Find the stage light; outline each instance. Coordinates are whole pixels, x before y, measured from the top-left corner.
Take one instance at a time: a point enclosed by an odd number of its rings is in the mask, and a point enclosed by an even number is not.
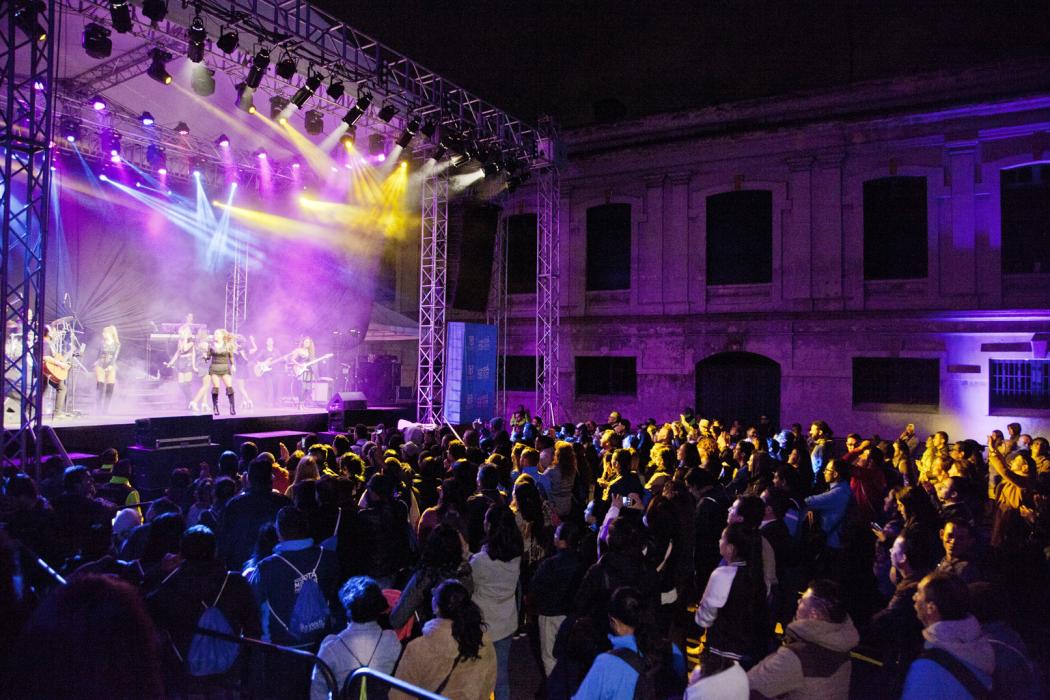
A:
[[[297,71],[297,65],[295,60],[286,53],[283,58],[275,65],[275,73],[280,77],[286,80],[291,80]]]
[[[444,157],[448,150],[440,144],[431,157],[435,162],[440,160]]]
[[[61,133],[69,143],[75,143],[80,137],[81,123],[79,119],[68,117],[62,117],[60,125],[60,129]]]
[[[281,95],[275,95],[270,98],[270,116],[271,120],[278,120],[282,112],[286,109],[289,104],[289,100]]]
[[[269,49],[259,49],[254,58],[245,81],[246,85],[254,90],[258,88],[261,83],[264,74],[270,63],[270,54]]]
[[[119,33],[127,33],[131,31],[132,27],[131,8],[129,0],[109,0],[111,18],[113,29]]]
[[[163,176],[167,175],[167,169],[163,167],[162,167],[157,170],[157,174]]]
[[[92,101],[92,106],[95,111],[102,111],[106,109],[107,103],[99,96],[95,96]]]
[[[224,148],[228,148],[230,145],[230,139],[224,134],[222,134],[216,138],[215,143],[217,147]]]
[[[150,51],[151,63],[146,72],[149,77],[162,84],[167,85],[172,82],[172,77],[166,69],[166,63],[172,59],[172,55],[160,48],[155,48]]]
[[[146,155],[146,161],[154,170],[159,171],[166,168],[166,152],[164,148],[156,144],[151,144],[147,146]]]
[[[33,84],[34,90],[39,91],[43,91],[45,88],[45,84],[39,80],[35,80]]]
[[[152,126],[155,124],[155,120],[151,113],[147,111],[145,111],[141,114],[140,119],[141,123],[145,126]]]
[[[413,117],[407,124],[405,129],[398,139],[396,143],[403,149],[407,148],[416,133],[420,127],[420,119]]]
[[[24,0],[16,5],[14,12],[14,22],[31,40],[42,42],[47,38],[47,32],[41,25],[38,18],[39,13],[46,9],[44,3],[37,0]]]
[[[166,0],[143,0],[142,9],[142,14],[149,19],[154,27],[167,16],[168,9]]]
[[[343,82],[338,80],[332,80],[326,88],[326,93],[329,98],[333,100],[339,100],[345,93],[345,86]]]
[[[190,133],[190,129],[185,122],[179,121],[174,129],[176,133],[185,136]]]
[[[303,86],[294,95],[290,101],[301,110],[305,104],[315,93],[322,81],[321,75],[313,74],[308,77]]]
[[[393,105],[387,104],[382,107],[378,113],[378,118],[385,122],[389,123],[399,110]]]
[[[349,150],[352,148],[356,135],[356,127],[348,127],[346,132],[340,138],[341,143]]]
[[[420,133],[429,140],[436,132],[437,126],[435,121],[431,119],[427,119],[423,124],[420,129]]]
[[[199,64],[193,67],[193,73],[191,77],[191,87],[195,94],[204,97],[214,94],[216,86],[213,70],[202,64]]]
[[[484,164],[483,169],[484,174],[489,177],[497,175],[501,169],[500,161],[497,158]]]
[[[103,182],[108,182],[109,180],[108,176],[104,173],[103,173],[99,175],[99,180]]]
[[[352,108],[347,112],[342,121],[352,128],[357,122],[366,112],[372,101],[372,95],[368,93],[360,95]]]
[[[233,53],[237,48],[239,44],[239,36],[237,32],[233,30],[229,30],[221,33],[215,44],[219,49],[228,55]]]
[[[265,150],[260,149],[255,152],[256,157],[260,160],[266,160],[267,158],[267,154]]]
[[[300,169],[301,165],[300,163],[297,159],[292,161],[291,166],[292,169],[296,170]]]
[[[187,57],[190,62],[195,63],[201,63],[204,58],[205,43],[207,39],[207,34],[203,20],[200,15],[196,15],[193,19],[188,29],[188,38]]]
[[[305,129],[308,134],[315,135],[321,134],[324,130],[323,113],[318,110],[308,110],[305,114]]]
[[[110,30],[96,23],[88,23],[84,29],[82,37],[82,45],[88,56],[97,59],[108,58],[112,52],[112,43]]]

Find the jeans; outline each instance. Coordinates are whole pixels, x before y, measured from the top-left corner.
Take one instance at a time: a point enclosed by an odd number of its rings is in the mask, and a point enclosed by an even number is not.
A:
[[[497,671],[496,675],[495,696],[495,700],[509,700],[510,696],[509,668],[511,647],[513,635],[504,638],[493,643],[496,655]]]

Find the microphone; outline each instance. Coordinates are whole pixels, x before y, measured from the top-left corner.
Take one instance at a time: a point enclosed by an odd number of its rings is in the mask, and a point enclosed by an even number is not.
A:
[[[70,297],[69,293],[67,291],[64,295],[64,302],[66,306],[71,308]]]

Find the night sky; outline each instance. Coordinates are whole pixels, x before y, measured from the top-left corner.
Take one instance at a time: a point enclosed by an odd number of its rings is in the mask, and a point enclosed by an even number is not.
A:
[[[541,2],[502,0],[319,0],[315,3],[373,37],[522,118],[530,120],[548,112],[566,127],[594,122],[594,103],[618,99],[627,117],[739,99],[845,84],[853,81],[1050,54],[1050,3],[1046,2],[787,2],[721,2],[564,0]]]

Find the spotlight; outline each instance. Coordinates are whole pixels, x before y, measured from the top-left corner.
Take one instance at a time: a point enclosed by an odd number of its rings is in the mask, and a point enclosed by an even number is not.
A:
[[[185,122],[179,121],[173,130],[180,135],[186,136],[190,133],[190,129]]]
[[[432,137],[436,132],[437,126],[435,121],[431,119],[427,119],[423,124],[420,129],[421,134],[428,139]]]
[[[414,116],[407,124],[405,129],[398,139],[396,143],[403,149],[407,148],[412,139],[420,127],[420,120]]]
[[[92,106],[95,111],[101,111],[106,110],[107,104],[100,96],[96,96],[92,101]]]
[[[338,100],[345,94],[345,86],[343,82],[338,80],[332,80],[326,88],[326,93],[329,98],[333,100]]]
[[[230,145],[230,139],[224,134],[219,135],[215,141],[215,145],[221,148],[228,148]]]
[[[151,24],[155,26],[164,19],[168,11],[167,0],[143,0],[142,10],[142,14],[146,17],[151,20]]]
[[[341,136],[340,140],[343,145],[348,148],[352,147],[356,136],[356,127],[348,127],[346,132]]]
[[[156,172],[166,168],[166,153],[164,148],[156,144],[151,144],[147,147],[146,154],[146,161]]]
[[[204,58],[205,42],[207,39],[207,34],[203,20],[200,15],[196,15],[189,26],[188,33],[188,39],[187,56],[188,60],[194,63],[201,63]]]
[[[304,86],[299,89],[294,95],[291,101],[294,104],[301,110],[306,102],[313,96],[320,85],[321,85],[322,79],[320,75],[315,74],[309,76],[306,80]]]
[[[96,23],[88,23],[84,29],[82,39],[82,45],[86,53],[91,57],[97,59],[108,58],[112,52],[112,43],[110,30]]]
[[[152,114],[147,111],[145,111],[141,114],[140,119],[141,123],[145,126],[152,126],[155,124],[155,120]]]
[[[245,81],[246,85],[254,90],[260,86],[264,74],[270,63],[270,54],[269,50],[264,48],[259,50],[254,58]]]
[[[378,118],[385,122],[389,123],[393,117],[397,114],[397,108],[393,105],[387,104],[382,107],[378,113]]]
[[[172,81],[172,77],[166,69],[166,63],[172,59],[172,55],[160,48],[155,48],[150,51],[151,63],[146,72],[149,77],[162,84],[169,85]]]
[[[289,104],[289,100],[281,95],[275,95],[270,98],[270,116],[271,120],[278,120],[281,114]]]
[[[499,159],[494,159],[484,164],[483,169],[485,175],[489,177],[497,175],[501,169],[501,165]]]
[[[266,160],[267,158],[267,154],[265,150],[260,149],[255,152],[255,156],[260,160]]]
[[[199,64],[193,67],[193,73],[191,77],[191,87],[196,94],[205,97],[214,94],[216,86],[213,70],[202,64]]]
[[[275,66],[275,73],[280,77],[286,80],[290,80],[297,73],[297,65],[295,60],[286,54]]]
[[[119,157],[121,150],[121,144],[122,138],[119,132],[112,129],[107,129],[101,133],[101,144],[104,151],[109,153],[110,156]]]
[[[372,101],[372,95],[368,93],[360,95],[352,108],[347,112],[342,121],[349,126],[354,126],[357,122],[366,112]]]
[[[291,164],[291,168],[294,170],[299,170],[301,166],[300,162],[297,160],[293,160]]]
[[[70,117],[62,117],[60,125],[60,129],[61,133],[69,143],[74,143],[80,138],[81,120]]]
[[[431,157],[435,162],[439,161],[447,154],[447,149],[443,146],[439,145]]]
[[[14,23],[32,40],[42,42],[47,38],[47,31],[39,24],[38,14],[46,9],[44,3],[38,0],[24,0],[20,3],[16,3],[14,14]]]
[[[109,0],[109,4],[113,29],[119,33],[127,33],[131,31],[132,27],[131,8],[129,0]]]
[[[243,82],[235,86],[237,97],[235,101],[235,107],[252,115],[255,111],[253,100],[254,90],[250,88]]]
[[[237,32],[233,30],[228,30],[221,33],[215,44],[220,50],[227,54],[231,54],[237,49],[239,42],[239,36]]]
[[[315,135],[319,135],[324,131],[323,114],[320,110],[308,110],[305,114],[305,129],[308,134]]]

